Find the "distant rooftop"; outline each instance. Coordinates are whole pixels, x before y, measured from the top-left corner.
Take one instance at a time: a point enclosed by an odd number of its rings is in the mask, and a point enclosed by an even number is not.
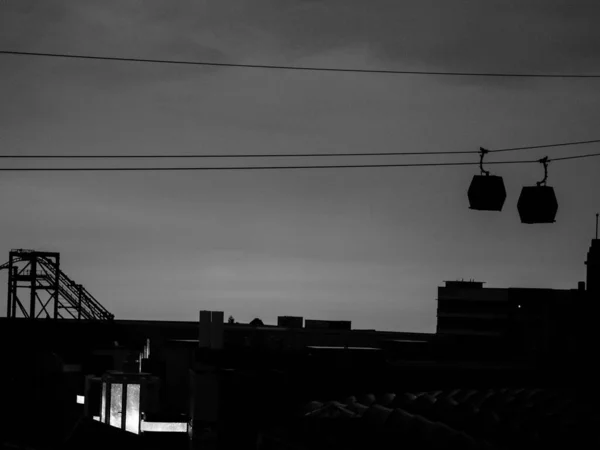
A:
[[[425,344],[430,343],[426,340],[406,339],[389,339],[388,342],[401,343],[414,343]]]
[[[330,346],[325,346],[311,345],[306,347],[309,349],[318,350],[348,350],[361,351],[365,350],[370,351],[381,351],[381,349],[380,348],[372,347],[358,347]]]
[[[445,287],[452,288],[464,288],[475,289],[473,288],[479,289],[483,288],[483,286],[484,282],[481,282],[472,280],[468,281],[461,280],[459,281],[445,281]]]

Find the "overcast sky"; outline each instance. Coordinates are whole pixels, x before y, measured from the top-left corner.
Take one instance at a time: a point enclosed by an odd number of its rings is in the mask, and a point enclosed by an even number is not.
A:
[[[222,172],[50,173],[3,172],[0,176],[0,251],[5,261],[11,247],[61,252],[63,271],[87,288],[104,306],[121,319],[196,320],[199,309],[221,310],[243,322],[259,317],[274,324],[278,315],[300,315],[307,318],[352,320],[355,328],[434,332],[437,289],[445,280],[476,278],[491,287],[574,288],[585,276],[584,259],[594,232],[594,215],[600,208],[600,158],[550,164],[548,184],[555,187],[559,203],[557,222],[551,225],[521,225],[515,206],[521,187],[540,180],[544,173],[540,165],[491,166],[492,173],[504,176],[508,197],[502,213],[469,211],[466,191],[477,167],[347,169],[343,170]],[[343,152],[478,150],[600,138],[600,80],[466,78],[276,71],[73,60],[0,55],[0,153],[155,154]],[[214,62],[410,70],[557,73],[600,73],[600,2],[580,0],[360,0],[102,0],[5,0],[0,3],[0,49],[144,58],[185,59]],[[492,155],[490,160],[550,157],[599,151],[599,145]],[[354,158],[354,163],[478,161],[477,155],[394,158]],[[162,160],[152,165],[247,164],[251,162]],[[1,160],[0,165],[69,165],[64,161],[24,162]],[[2,315],[7,311],[5,289],[0,296]],[[83,161],[75,165],[128,163]]]

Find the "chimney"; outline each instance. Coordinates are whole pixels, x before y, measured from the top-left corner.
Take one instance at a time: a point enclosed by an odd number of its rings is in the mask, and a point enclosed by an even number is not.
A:
[[[579,281],[578,284],[578,291],[585,291],[585,281]]]
[[[204,348],[210,348],[210,338],[211,316],[211,311],[200,311],[199,330],[199,347]]]
[[[223,349],[224,327],[224,313],[221,311],[200,311],[199,334],[199,348]]]
[[[210,347],[213,349],[223,349],[224,325],[224,311],[212,311],[211,314],[210,337]]]

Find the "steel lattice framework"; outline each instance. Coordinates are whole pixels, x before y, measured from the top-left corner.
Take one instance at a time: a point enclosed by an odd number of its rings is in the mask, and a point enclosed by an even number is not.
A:
[[[0,266],[0,270],[5,269],[9,271],[8,283],[7,318],[22,317],[32,319],[42,318],[65,319],[94,320],[112,320],[115,316],[109,312],[81,285],[76,283],[60,270],[60,254],[55,252],[44,252],[22,249],[10,250],[8,262]],[[28,290],[27,294],[21,295],[23,290]]]

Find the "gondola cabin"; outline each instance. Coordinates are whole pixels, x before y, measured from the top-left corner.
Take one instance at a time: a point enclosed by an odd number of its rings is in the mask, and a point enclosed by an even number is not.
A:
[[[544,186],[527,186],[523,187],[517,204],[519,215],[522,223],[532,224],[547,223],[554,223],[558,208],[558,204],[553,187],[542,185]]]
[[[501,211],[506,198],[506,192],[502,177],[493,175],[475,175],[468,190],[469,208],[474,210],[493,211]]]

